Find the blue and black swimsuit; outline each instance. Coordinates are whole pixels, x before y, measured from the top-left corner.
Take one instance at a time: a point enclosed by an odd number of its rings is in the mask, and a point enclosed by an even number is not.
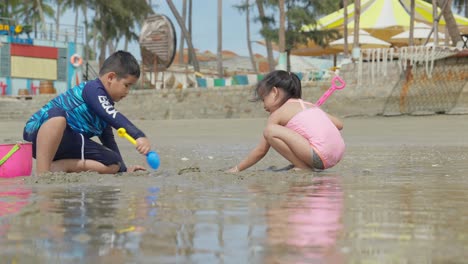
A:
[[[102,163],[107,166],[114,164],[120,164],[120,168],[119,172],[123,172],[127,170],[117,145],[112,131],[112,127],[116,129],[124,127],[129,135],[136,139],[140,137],[145,137],[145,134],[140,130],[123,115],[114,108],[114,103],[106,91],[101,81],[98,79],[87,82],[84,82],[70,89],[51,100],[31,117],[25,125],[23,136],[24,140],[28,141],[33,143],[33,157],[36,158],[36,141],[38,132],[41,125],[49,119],[53,117],[62,116],[66,118],[67,122],[67,126],[57,152],[53,160],[70,159],[88,159],[95,160]],[[99,137],[102,145],[92,140],[90,140],[95,136]]]

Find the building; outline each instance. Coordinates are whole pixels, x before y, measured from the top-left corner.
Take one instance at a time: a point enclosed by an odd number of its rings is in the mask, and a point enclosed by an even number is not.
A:
[[[81,80],[81,74],[83,47],[83,30],[81,27],[75,28],[74,26],[49,24],[37,31],[32,32],[32,26],[18,24],[14,21],[10,19],[0,18],[0,95],[14,96],[27,94],[34,95],[41,93],[60,93],[71,87]],[[50,88],[56,89],[41,89],[47,85]]]

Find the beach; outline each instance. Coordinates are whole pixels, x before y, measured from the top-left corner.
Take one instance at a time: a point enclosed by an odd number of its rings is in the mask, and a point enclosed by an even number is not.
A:
[[[236,164],[258,143],[266,120],[261,118],[230,119],[136,120],[135,124],[145,132],[162,159],[159,170],[117,175],[100,175],[93,173],[64,174],[60,173],[0,180],[2,193],[0,203],[0,254],[6,262],[29,263],[75,263],[78,259],[90,263],[295,263],[383,263],[408,262],[461,263],[466,259],[468,243],[467,200],[468,181],[465,170],[468,153],[468,141],[465,135],[468,128],[468,115],[431,115],[430,116],[360,117],[344,118],[343,136],[347,146],[344,158],[336,167],[320,172],[275,171],[290,164],[272,150],[256,166],[237,174],[228,174],[223,171]],[[0,143],[11,143],[21,139],[24,120],[0,121]],[[123,139],[116,138],[127,165],[135,164],[146,165],[145,157],[139,155],[131,144]]]

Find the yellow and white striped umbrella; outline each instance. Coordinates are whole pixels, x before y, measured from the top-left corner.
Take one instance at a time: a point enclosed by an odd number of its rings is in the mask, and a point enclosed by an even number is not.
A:
[[[373,36],[389,42],[391,36],[395,35],[409,29],[410,21],[409,9],[405,2],[410,2],[410,0],[402,0],[403,6],[399,0],[363,0],[361,3],[360,28],[366,30]],[[317,26],[304,26],[302,30],[307,31],[314,29],[342,29],[344,22],[344,9],[341,9],[318,20]],[[417,21],[428,23],[432,23],[432,5],[420,0],[416,0],[415,16]],[[456,22],[462,32],[466,28],[468,31],[468,19],[454,14]],[[354,4],[347,6],[348,12],[348,28],[354,28]],[[441,21],[440,25],[445,25],[445,21]]]
[[[413,40],[415,45],[421,45],[425,44],[427,38],[430,34],[429,42],[434,40],[434,32],[432,32],[432,27],[423,23],[417,23],[414,27],[413,36]],[[407,44],[409,43],[410,35],[409,30],[408,30],[401,33],[395,35],[391,37],[390,42],[395,43],[400,43]],[[446,36],[442,33],[438,33],[438,40],[444,40]]]

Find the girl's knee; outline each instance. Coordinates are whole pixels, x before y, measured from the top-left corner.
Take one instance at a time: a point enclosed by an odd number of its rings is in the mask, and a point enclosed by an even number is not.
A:
[[[270,125],[267,125],[263,131],[263,134],[264,136],[267,140],[273,138],[274,136],[275,126],[277,125],[272,124],[268,124]]]

